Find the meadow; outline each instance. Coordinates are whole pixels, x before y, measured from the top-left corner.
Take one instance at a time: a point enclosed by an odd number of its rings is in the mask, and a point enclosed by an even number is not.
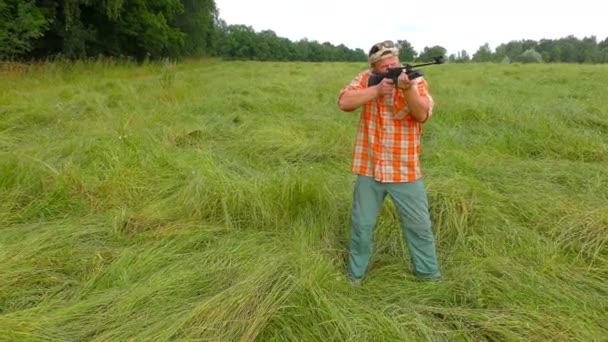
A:
[[[358,288],[350,285],[345,276],[354,175],[349,170],[359,112],[343,113],[336,106],[338,91],[367,65],[359,63],[282,63],[208,60],[135,64],[106,60],[25,65],[4,64],[0,71],[0,339],[14,341],[154,341],[175,340],[236,341],[605,341],[608,329],[608,65],[540,64],[448,64],[423,68],[436,104],[434,114],[422,131],[422,165],[443,276],[442,282],[422,282],[413,277],[395,208],[387,197],[375,231],[374,255],[368,277]]]

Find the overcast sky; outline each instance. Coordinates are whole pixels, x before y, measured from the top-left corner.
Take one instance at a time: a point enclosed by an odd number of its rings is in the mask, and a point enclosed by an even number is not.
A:
[[[323,43],[327,41],[335,45],[344,44],[350,48],[360,48],[367,52],[375,42],[388,39],[395,40],[404,39],[410,42],[418,53],[428,46],[440,45],[447,49],[449,54],[465,49],[471,56],[483,43],[488,43],[493,51],[499,45],[513,40],[530,39],[538,41],[543,38],[556,39],[572,35],[581,39],[595,34],[599,43],[608,36],[608,3],[604,0],[581,0],[575,1],[519,0],[493,1],[471,0],[397,1],[375,0],[366,1],[354,0],[215,0],[221,18],[229,24],[243,24],[251,27],[256,31],[271,29],[279,36],[295,41],[305,38]]]

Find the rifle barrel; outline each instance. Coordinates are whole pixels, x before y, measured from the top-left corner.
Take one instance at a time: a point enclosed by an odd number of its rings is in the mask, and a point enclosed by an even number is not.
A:
[[[435,57],[433,62],[424,63],[415,65],[405,65],[408,66],[411,68],[419,67],[424,66],[438,64],[442,64],[444,63],[443,58],[443,56],[437,56],[439,57]]]
[[[438,64],[442,64],[436,61],[435,62],[431,62],[425,63],[414,65],[411,66],[412,68],[424,66]]]

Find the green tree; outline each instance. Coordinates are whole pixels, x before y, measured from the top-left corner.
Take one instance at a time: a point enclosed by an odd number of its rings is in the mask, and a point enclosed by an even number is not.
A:
[[[32,55],[40,57],[61,53],[70,58],[79,58],[87,56],[106,55],[121,55],[132,56],[136,58],[176,56],[183,52],[186,35],[175,24],[177,17],[185,10],[181,0],[106,0],[102,1],[80,0],[38,0],[37,4],[49,23],[49,28],[37,43]]]
[[[488,62],[492,61],[492,59],[493,55],[488,43],[486,43],[480,47],[476,53],[474,53],[472,60],[475,62]]]
[[[498,62],[505,60],[505,57],[511,60],[515,60],[519,56],[525,51],[522,41],[511,41],[505,44],[501,44],[497,46],[494,54],[493,55],[492,60]]]
[[[600,52],[596,37],[595,35],[590,37],[584,37],[580,43],[580,47],[579,49],[580,53],[579,58],[580,63],[597,63],[600,59]]]
[[[428,62],[432,61],[435,57],[446,57],[447,50],[443,47],[439,46],[435,46],[431,47],[425,47],[418,57],[417,60],[424,62]]]
[[[538,45],[537,51],[541,54],[542,57],[545,62],[560,62],[560,54],[559,48],[554,40],[548,39],[541,39]]]
[[[538,46],[539,45],[537,41],[528,39],[525,39],[521,41],[522,47],[523,50],[526,51],[532,49],[536,50]]]
[[[181,0],[184,8],[184,11],[176,17],[175,22],[176,27],[186,35],[183,50],[184,55],[196,56],[207,55],[212,53],[215,42],[219,37],[218,37],[215,25],[218,17],[218,12],[214,0]]]
[[[407,62],[414,61],[416,57],[417,53],[411,44],[406,40],[398,40],[397,43],[398,49],[399,47],[399,52],[400,60],[403,61]]]
[[[606,39],[599,43],[598,46],[598,51],[599,49],[598,56],[598,63],[608,63],[608,38],[606,38]]]
[[[32,50],[35,40],[42,36],[48,25],[43,13],[40,9],[36,7],[34,1],[16,0],[0,0],[0,59],[4,59],[22,55]]]
[[[118,29],[117,29],[121,45],[123,51],[127,51],[129,55],[141,59],[147,56],[154,58],[170,56],[178,56],[185,45],[186,35],[176,27],[170,25],[173,21],[184,9],[180,0],[165,0],[161,1],[151,0],[132,0],[125,3],[123,7],[123,11],[124,15],[120,15],[117,22]]]
[[[573,37],[569,37],[558,40],[557,45],[560,53],[559,60],[562,62],[577,62],[578,57],[577,44],[577,39]]]
[[[225,33],[222,51],[222,55],[229,58],[238,59],[252,59],[254,56],[256,38],[256,34],[251,26],[241,25],[229,25]]]
[[[471,59],[466,50],[462,50],[456,54],[451,54],[448,59],[451,62],[462,63],[469,62]]]

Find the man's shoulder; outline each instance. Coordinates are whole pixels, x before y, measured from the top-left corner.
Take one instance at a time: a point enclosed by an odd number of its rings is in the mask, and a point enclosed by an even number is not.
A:
[[[365,69],[365,70],[360,71],[358,75],[362,76],[363,78],[363,76],[368,77],[373,73],[373,71],[369,69]]]
[[[365,70],[358,72],[354,78],[347,84],[342,88],[340,94],[344,93],[346,91],[359,89],[366,88],[368,83],[369,78],[371,74],[371,70]]]
[[[353,83],[355,82],[360,84],[363,86],[367,86],[367,83],[372,73],[372,71],[368,69],[364,70],[363,70],[358,73],[353,81]]]

